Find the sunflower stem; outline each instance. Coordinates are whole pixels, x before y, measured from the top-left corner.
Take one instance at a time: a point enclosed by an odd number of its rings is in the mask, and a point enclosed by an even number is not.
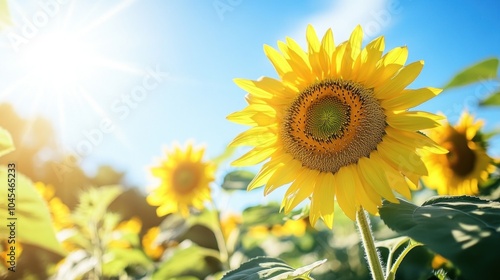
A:
[[[220,215],[220,213],[217,208],[213,200],[211,200],[211,205],[215,212],[216,220],[217,218],[216,228],[214,229],[214,233],[216,240],[218,248],[219,248],[220,258],[225,270],[230,269],[229,260],[229,253],[227,248],[226,243],[222,230],[222,225]]]
[[[356,219],[363,245],[366,256],[369,266],[370,271],[374,280],[383,280],[385,279],[378,250],[375,245],[374,240],[373,234],[370,226],[368,218],[364,209],[361,206],[356,213]]]

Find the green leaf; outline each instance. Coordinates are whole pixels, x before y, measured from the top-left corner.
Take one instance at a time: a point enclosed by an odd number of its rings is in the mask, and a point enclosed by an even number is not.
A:
[[[221,264],[219,258],[219,253],[216,251],[198,246],[189,241],[185,241],[181,243],[176,251],[170,252],[171,254],[167,260],[161,264],[160,268],[154,273],[152,279],[176,279],[176,277],[187,276],[197,277],[197,279],[203,279],[207,276],[219,271],[222,270]]]
[[[0,156],[5,156],[3,155],[7,154],[15,149],[14,146],[12,138],[9,132],[6,130],[0,127]]]
[[[480,102],[480,105],[483,106],[500,106],[500,91],[497,91],[485,99]]]
[[[221,186],[223,189],[228,190],[246,190],[248,185],[252,181],[255,176],[256,175],[252,172],[244,170],[236,170],[238,171],[233,171],[225,175],[224,180]]]
[[[407,243],[410,239],[409,237],[405,236],[400,236],[402,237],[398,237],[385,240],[376,242],[376,247],[383,247],[388,249],[389,251],[394,252],[401,246]]]
[[[427,201],[421,206],[417,206],[401,199],[399,204],[395,204],[385,201],[380,210],[380,216],[387,226],[399,233],[410,237],[415,240],[424,244],[435,252],[440,254],[454,263],[461,271],[464,279],[493,279],[500,274],[500,256],[494,248],[500,248],[500,203],[467,196],[459,196],[455,197],[436,197]]]
[[[497,77],[497,73],[498,67],[499,62],[497,58],[491,58],[480,62],[466,68],[457,74],[451,80],[444,88],[447,89],[463,86],[477,82],[485,80],[489,80],[493,79]]]
[[[244,263],[238,268],[227,273],[222,278],[222,280],[238,280],[243,279],[247,280],[270,279],[274,280],[299,279],[312,279],[309,275],[312,270],[326,262],[326,259],[318,261],[306,266],[296,269],[293,268],[280,259],[268,257],[256,257]]]
[[[254,226],[258,225],[271,226],[277,224],[282,224],[284,220],[284,215],[280,211],[280,205],[276,203],[271,203],[267,205],[262,205],[250,207],[245,209],[242,214],[242,220],[244,226]]]
[[[6,182],[14,177],[8,175],[8,168],[0,167],[0,181],[3,186],[1,198],[3,201],[0,205],[0,210],[4,221],[8,224],[11,222],[15,223],[15,227],[16,233],[15,238],[15,242],[24,243],[40,247],[61,256],[65,256],[64,250],[56,237],[54,228],[53,228],[49,210],[46,203],[38,192],[34,187],[30,179],[19,173],[15,173],[15,204],[14,216],[5,217],[3,215],[9,214],[8,203],[7,197],[11,192],[7,193]],[[0,229],[0,239],[5,240],[10,237],[9,230]],[[16,220],[7,220],[7,219],[15,216]]]
[[[109,205],[121,194],[122,190],[120,186],[116,185],[112,185],[110,186],[104,186],[96,188],[91,188],[86,191],[80,195],[80,201],[78,205],[73,214],[75,222],[76,223],[83,227],[87,227],[89,221],[93,221],[96,223],[104,218],[107,212]]]
[[[151,269],[153,265],[149,258],[144,254],[144,252],[138,249],[124,248],[110,248],[103,257],[106,261],[103,265],[103,272],[104,276],[112,277],[113,276],[118,276],[125,271],[126,268],[132,266],[140,266],[147,270]]]

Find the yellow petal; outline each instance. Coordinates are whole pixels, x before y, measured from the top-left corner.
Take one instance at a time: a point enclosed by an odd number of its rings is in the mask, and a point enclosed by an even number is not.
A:
[[[268,127],[258,126],[259,127],[254,127],[247,130],[238,135],[228,146],[232,147],[248,145],[246,146],[255,146],[266,147],[272,145],[276,142],[277,138],[276,134],[273,130]]]
[[[391,164],[392,167],[406,175],[406,171],[414,174],[427,175],[427,169],[425,165],[422,161],[421,157],[416,154],[415,151],[411,150],[387,137],[385,137],[381,143],[377,146],[377,150],[379,150],[379,155],[385,160]]]
[[[261,162],[270,157],[277,149],[276,147],[270,147],[262,149],[259,147],[260,148],[255,148],[250,151],[242,156],[231,163],[231,165],[236,166],[247,166],[256,164]]]
[[[388,113],[386,120],[389,125],[394,128],[409,131],[416,131],[440,126],[440,123],[438,122],[442,117],[429,113],[425,112],[413,111],[408,112],[403,112],[396,114],[392,114]]]
[[[418,61],[408,65],[404,67],[390,80],[380,87],[375,89],[374,94],[379,99],[385,99],[392,98],[399,95],[407,86],[413,82],[420,73],[423,67],[424,63],[423,61]]]
[[[350,53],[349,53],[352,60],[355,61],[356,59],[359,55],[361,51],[362,42],[363,38],[363,33],[362,29],[360,25],[357,25],[353,32],[352,33],[349,39]],[[351,66],[352,68],[352,63]]]
[[[373,80],[370,78],[375,70],[378,62],[380,60],[385,47],[384,37],[381,36],[375,39],[371,42],[363,49],[358,57],[356,62],[357,66],[355,66],[358,72],[357,78],[359,82],[364,83],[370,88],[373,87]],[[373,79],[377,79],[377,77],[373,77]]]
[[[281,161],[279,168],[269,179],[266,185],[265,189],[264,194],[267,195],[277,188],[289,183],[295,180],[297,173],[302,169],[302,165],[298,160],[294,160],[290,155]]]
[[[387,80],[393,77],[401,68],[405,63],[407,59],[408,55],[408,51],[406,47],[398,47],[393,49],[386,54],[382,58],[377,64],[377,68],[373,75],[373,87],[376,87],[382,85],[387,82]]]
[[[370,154],[370,158],[379,166],[383,169],[388,182],[389,186],[407,199],[411,199],[411,193],[407,183],[405,179],[402,174],[394,169],[384,160],[380,157],[378,152],[375,151]]]
[[[406,89],[398,96],[381,101],[382,108],[383,107],[394,111],[399,110],[405,110],[416,106],[438,95],[442,90],[435,88],[422,88],[418,89]]]
[[[343,42],[337,46],[332,55],[331,68],[331,75],[335,76],[342,77],[343,71],[342,67],[343,63],[343,59],[346,49],[346,42]]]
[[[247,92],[248,92],[258,97],[265,98],[271,98],[273,95],[269,92],[265,90],[258,86],[258,82],[256,81],[244,79],[235,78],[236,79],[233,79],[234,83]]]
[[[312,203],[316,203],[319,202],[319,205],[321,216],[326,225],[331,229],[333,225],[334,212],[335,202],[335,187],[333,178],[333,174],[329,172],[323,173],[322,171],[322,176],[318,177],[318,181],[316,183],[315,188],[312,199]]]
[[[391,127],[386,127],[387,136],[393,140],[398,142],[400,144],[405,146],[409,148],[413,147],[414,148],[423,148],[430,152],[438,154],[444,154],[448,153],[448,150],[434,142],[433,140],[426,136],[418,132],[411,132],[400,130],[395,129]]]
[[[343,167],[335,174],[336,188],[336,195],[337,201],[340,207],[343,211],[350,219],[355,220],[356,214],[356,196],[355,192],[356,188],[356,182],[354,178],[359,174],[353,174],[352,168],[348,167]]]
[[[273,65],[277,72],[280,77],[282,77],[287,73],[292,71],[291,67],[290,66],[284,57],[276,50],[270,46],[268,45],[264,45],[264,51],[266,55]]]
[[[397,203],[399,202],[394,195],[390,187],[386,177],[384,173],[384,170],[379,167],[376,162],[368,158],[364,157],[358,160],[358,165],[362,175],[362,179],[364,178],[366,183],[372,187],[379,195],[392,202]]]
[[[311,195],[314,190],[314,179],[315,181],[319,172],[315,170],[302,169],[301,173],[297,174],[297,178],[290,186],[285,194],[282,204],[282,209],[284,209],[285,213],[288,213],[294,208],[301,202],[305,199]]]
[[[307,27],[306,33],[306,37],[308,44],[308,49],[309,53],[314,52],[319,52],[320,47],[320,43],[317,35],[312,25],[309,24]]]
[[[276,172],[275,166],[276,162],[271,161],[267,163],[266,163],[252,180],[247,187],[248,192],[249,191],[262,186],[266,184],[271,176]]]
[[[363,207],[365,209],[370,213],[374,215],[378,214],[378,208],[382,203],[381,197],[371,187],[366,185],[361,179],[362,174],[360,170],[359,165],[354,164],[347,167],[351,167],[351,173],[358,175],[354,177],[356,189],[355,191],[356,197],[359,202]]]

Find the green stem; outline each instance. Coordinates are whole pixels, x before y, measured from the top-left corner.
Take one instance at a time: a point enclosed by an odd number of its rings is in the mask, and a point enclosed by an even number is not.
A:
[[[386,270],[385,274],[386,276],[386,280],[390,279],[389,278],[390,273],[392,265],[392,260],[394,253],[394,251],[393,250],[389,250],[388,258],[387,259]]]
[[[212,199],[211,204],[212,207],[216,213],[217,225],[215,229],[214,228],[214,233],[219,250],[220,254],[220,258],[225,270],[230,269],[229,260],[229,255],[224,236],[222,230],[222,226],[220,216],[220,214],[215,204]]]
[[[102,275],[102,259],[103,251],[101,242],[99,234],[99,228],[96,221],[93,221],[90,225],[90,231],[91,243],[93,247],[93,257],[96,258],[96,264],[93,271],[93,279],[99,279]]]
[[[369,221],[364,209],[360,207],[356,214],[357,219],[357,223],[360,233],[363,245],[368,262],[371,274],[374,280],[384,280],[384,275],[378,251],[375,245],[374,241],[373,234],[370,227]]]
[[[414,243],[413,244],[411,240],[410,243],[403,251],[398,257],[394,263],[394,264],[387,275],[387,279],[390,280],[394,280],[396,272],[403,260],[406,255],[414,248],[422,245],[421,243],[417,243],[417,242]]]

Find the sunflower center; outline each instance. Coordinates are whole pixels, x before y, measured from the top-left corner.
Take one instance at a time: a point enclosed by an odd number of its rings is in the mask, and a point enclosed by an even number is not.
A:
[[[199,179],[198,173],[196,171],[192,166],[186,164],[178,167],[173,173],[173,177],[172,177],[174,189],[181,193],[186,193],[190,191],[195,188],[198,183]]]
[[[465,135],[454,130],[447,138],[443,145],[450,151],[446,155],[448,160],[449,166],[454,173],[459,176],[465,177],[471,173],[474,169],[476,162],[476,155],[474,151],[470,149],[468,145],[468,141]]]
[[[360,83],[338,79],[327,79],[308,87],[298,95],[286,112],[281,130],[285,150],[296,159],[301,161],[303,166],[320,171],[336,173],[342,167],[355,163],[362,157],[368,157],[381,141],[385,133],[386,124],[384,111],[379,102],[373,95],[373,89],[364,88]]]
[[[349,107],[344,104],[335,96],[326,96],[317,101],[308,108],[306,114],[306,131],[310,133],[314,137],[318,139],[327,139],[332,136],[337,138],[341,137],[344,129],[344,125],[349,121]]]

